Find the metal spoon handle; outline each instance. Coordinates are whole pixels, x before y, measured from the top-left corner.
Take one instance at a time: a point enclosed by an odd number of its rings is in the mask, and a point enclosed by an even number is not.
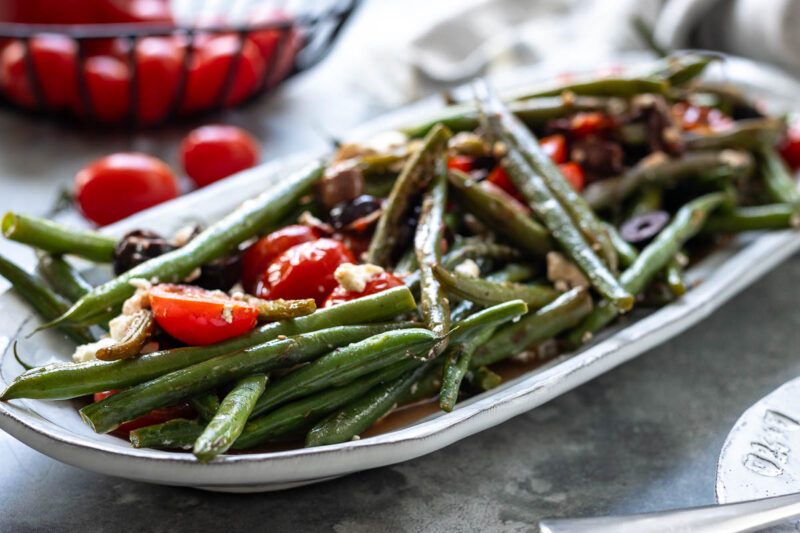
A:
[[[553,519],[540,521],[540,533],[622,533],[626,532],[647,533],[685,532],[698,533],[736,533],[752,531],[800,518],[800,493],[737,503],[625,516],[617,516],[574,519]]]

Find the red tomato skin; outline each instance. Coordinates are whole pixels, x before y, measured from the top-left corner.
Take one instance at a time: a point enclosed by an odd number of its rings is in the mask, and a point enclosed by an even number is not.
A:
[[[260,148],[256,139],[243,129],[234,126],[224,125],[207,125],[192,130],[182,141],[180,147],[180,157],[182,165],[186,173],[198,187],[202,187],[253,166],[258,162],[260,155]]]
[[[399,278],[388,272],[385,271],[375,274],[367,283],[363,292],[352,292],[340,285],[335,288],[326,299],[323,305],[325,308],[330,307],[355,299],[387,290],[394,287],[403,286],[404,282]]]
[[[176,178],[170,169],[164,162],[145,154],[124,152],[106,156],[94,161],[79,171],[75,177],[75,195],[79,208],[86,218],[99,225],[109,224],[142,210],[178,196],[178,186]]]
[[[468,173],[473,169],[474,163],[474,158],[467,156],[459,155],[450,157],[448,160],[447,167],[449,169],[456,169],[466,173]]]
[[[242,260],[243,264],[242,283],[245,289],[253,294],[259,281],[263,276],[269,264],[283,252],[296,245],[306,242],[317,240],[320,236],[317,230],[308,226],[300,225],[290,225],[275,231],[263,237],[250,246],[244,254]]]
[[[554,163],[559,164],[564,163],[567,159],[566,140],[564,136],[559,134],[556,134],[551,136],[545,137],[539,140],[539,143],[545,152],[551,159]]]
[[[88,58],[84,64],[84,71],[90,100],[95,117],[101,121],[111,123],[120,122],[127,116],[130,97],[130,76],[129,69],[126,63],[114,57],[102,55]],[[83,102],[78,102],[76,107],[78,113],[83,112]]]
[[[180,78],[183,66],[185,49],[177,38],[167,37],[147,37],[138,42],[136,49],[137,73],[137,81],[136,86],[138,90],[137,110],[138,118],[142,124],[153,124],[165,118],[171,107],[180,83]]]
[[[171,23],[173,20],[169,7],[169,2],[166,0],[95,0],[98,5],[97,10],[102,22],[109,23],[129,23],[156,22]]]
[[[507,174],[501,166],[497,165],[490,173],[486,181],[492,184],[511,196],[520,203],[527,204],[527,203],[516,187],[511,181]]]
[[[242,301],[233,299],[222,293],[215,293],[198,287],[186,285],[160,284],[150,289],[149,294],[151,307],[156,321],[160,327],[173,337],[189,345],[209,345],[232,338],[247,332],[256,325],[259,310],[254,306]],[[229,321],[224,316],[226,306],[230,311]]]
[[[800,126],[792,126],[787,131],[779,146],[779,150],[781,155],[789,167],[793,170],[800,168]]]
[[[702,134],[712,133],[725,130],[733,126],[733,122],[732,118],[715,108],[704,106],[698,106],[692,105],[686,102],[676,102],[671,109],[672,115],[676,118],[684,130]]]
[[[4,21],[34,24],[82,24],[100,22],[97,11],[97,0],[3,0],[0,4],[0,20]]]
[[[582,168],[578,163],[573,162],[569,162],[557,166],[565,178],[576,191],[580,192],[583,190],[585,183],[585,176]]]
[[[332,239],[324,238],[296,245],[282,253],[268,267],[257,288],[258,296],[267,299],[291,299],[314,298],[318,306],[322,305],[329,294],[339,284],[333,276],[336,269],[340,264],[356,262],[351,252],[341,243]]]
[[[580,137],[598,133],[602,131],[610,129],[614,126],[614,122],[611,118],[604,114],[599,112],[579,112],[572,117],[570,125],[570,130],[573,135]]]

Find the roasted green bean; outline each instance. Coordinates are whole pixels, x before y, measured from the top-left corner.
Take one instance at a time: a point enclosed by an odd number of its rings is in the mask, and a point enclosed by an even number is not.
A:
[[[117,239],[97,232],[85,230],[76,230],[65,227],[46,219],[11,212],[7,212],[0,222],[3,236],[9,239],[26,244],[47,252],[57,254],[73,254],[97,262],[110,262],[113,257],[113,250]]]

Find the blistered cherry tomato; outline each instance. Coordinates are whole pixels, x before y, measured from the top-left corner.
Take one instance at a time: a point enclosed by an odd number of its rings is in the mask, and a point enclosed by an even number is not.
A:
[[[448,169],[456,169],[466,173],[469,173],[473,168],[474,162],[474,158],[469,156],[457,155],[449,158],[447,165]]]
[[[391,288],[404,285],[403,281],[389,272],[383,271],[372,276],[366,284],[365,289],[360,292],[353,292],[340,285],[335,288],[324,302],[323,307],[330,307],[355,299],[387,290]]]
[[[88,58],[84,65],[84,69],[90,101],[95,115],[99,120],[106,122],[118,122],[125,118],[128,112],[130,93],[130,75],[128,66],[125,62],[114,57],[102,55]],[[83,108],[82,102],[77,103],[79,113]]]
[[[255,165],[259,159],[260,150],[257,140],[243,129],[234,126],[224,125],[207,125],[192,130],[182,141],[180,147],[180,157],[182,165],[186,173],[199,188]]]
[[[585,182],[585,176],[582,168],[578,163],[572,162],[568,162],[557,166],[566,179],[572,186],[575,190],[579,192],[583,190]]]
[[[794,126],[789,128],[779,146],[780,153],[790,168],[793,170],[800,168],[800,126]]]
[[[216,105],[227,78],[230,65],[240,50],[239,35],[227,34],[200,41],[192,56],[182,108],[185,113],[209,109]],[[246,99],[254,92],[264,73],[265,63],[256,45],[251,40],[245,40],[241,47],[241,53],[236,66],[233,82],[222,105],[234,106]]]
[[[576,136],[580,137],[598,133],[611,128],[614,126],[614,121],[608,116],[599,112],[579,112],[572,117],[570,121],[570,131]]]
[[[142,210],[178,196],[178,186],[176,178],[168,166],[160,160],[145,154],[137,153],[117,153],[97,159],[79,171],[75,177],[75,195],[78,205],[85,217],[99,225],[109,224]]]
[[[294,246],[285,251],[270,264],[258,287],[258,296],[267,299],[293,299],[314,298],[318,306],[322,305],[329,294],[338,284],[334,276],[335,271],[340,264],[356,262],[352,254],[342,243],[332,239],[324,238]]]
[[[247,292],[254,292],[258,281],[263,277],[269,264],[282,253],[297,244],[317,240],[320,236],[316,229],[304,225],[290,225],[275,231],[258,240],[245,251],[242,260],[243,264],[242,283]]]
[[[566,140],[564,136],[559,134],[556,134],[551,136],[545,137],[539,140],[540,145],[553,162],[557,164],[563,163],[567,160]]]
[[[152,411],[136,419],[121,424],[115,431],[126,433],[139,428],[163,423],[176,418],[193,418],[197,413],[186,403],[177,405],[160,408]],[[94,402],[98,402],[119,391],[117,390],[94,393],[93,398]]]
[[[255,306],[233,298],[219,291],[210,291],[190,285],[159,284],[149,290],[150,304],[156,321],[161,328],[173,337],[189,345],[208,345],[241,335],[254,327],[257,321],[258,310]]]
[[[41,34],[30,39],[30,52],[33,65],[45,102],[51,109],[60,110],[73,106],[78,99],[76,68],[77,44],[75,40],[66,36],[54,34]],[[4,48],[0,57],[0,83],[6,96],[19,106],[33,107],[37,104],[25,63],[25,47],[22,41],[15,40]]]

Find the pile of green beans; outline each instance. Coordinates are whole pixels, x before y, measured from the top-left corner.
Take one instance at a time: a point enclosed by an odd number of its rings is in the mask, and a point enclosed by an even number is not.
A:
[[[716,236],[756,230],[786,229],[800,227],[800,190],[775,146],[786,127],[781,119],[766,116],[732,121],[730,127],[705,131],[669,131],[678,147],[667,154],[654,149],[638,102],[657,100],[667,105],[692,98],[696,86],[688,84],[716,57],[687,53],[665,58],[626,76],[582,77],[527,89],[502,100],[484,83],[474,84],[475,100],[451,106],[431,118],[403,129],[409,140],[386,149],[349,145],[341,148],[335,161],[350,163],[364,183],[355,188],[384,197],[359,236],[366,250],[359,259],[395,274],[406,284],[319,309],[312,299],[258,302],[261,325],[242,335],[209,346],[187,346],[141,354],[158,321],[150,309],[136,311],[124,336],[109,348],[96,349],[97,360],[24,369],[0,394],[2,402],[22,398],[69,399],[112,390],[117,392],[80,409],[81,418],[96,432],[107,433],[156,409],[188,403],[196,414],[133,430],[129,436],[132,446],[191,450],[200,462],[211,461],[230,450],[245,450],[269,441],[295,439],[313,447],[352,441],[397,407],[436,398],[441,411],[454,411],[463,396],[488,391],[501,383],[502,361],[538,363],[545,353],[565,354],[591,340],[595,333],[635,305],[665,305],[689,291],[683,275],[697,253],[716,245]],[[304,210],[321,220],[308,222],[327,237],[340,238],[336,219],[315,193],[326,165],[318,161],[235,210],[179,248],[146,261],[96,288],[85,281],[70,262],[69,255],[103,263],[111,262],[117,240],[98,232],[70,229],[45,219],[9,212],[0,221],[3,236],[36,249],[38,279],[0,256],[0,275],[52,325],[81,345],[95,340],[87,326],[106,326],[134,291],[131,280],[184,283],[195,270],[272,230],[295,222]],[[588,176],[586,189],[576,190],[539,143],[538,136],[552,134],[583,112],[605,115],[612,126],[596,135],[626,150],[621,173]],[[655,211],[662,222],[645,237],[634,230]],[[579,162],[574,138],[566,132],[569,159]],[[486,176],[502,170],[508,183]],[[465,168],[455,156],[477,163]]]

